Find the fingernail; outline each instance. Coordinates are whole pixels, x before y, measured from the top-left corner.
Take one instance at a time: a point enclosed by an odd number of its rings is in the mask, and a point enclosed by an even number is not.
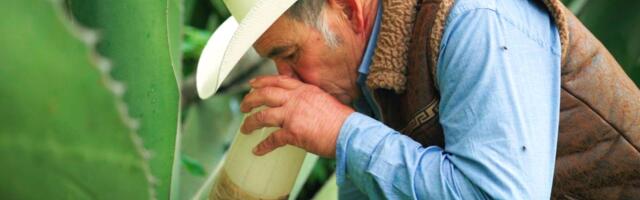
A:
[[[258,148],[256,147],[254,147],[252,151],[254,155],[255,155],[259,156],[258,152]]]
[[[249,83],[252,84],[257,80],[254,78],[250,80]]]

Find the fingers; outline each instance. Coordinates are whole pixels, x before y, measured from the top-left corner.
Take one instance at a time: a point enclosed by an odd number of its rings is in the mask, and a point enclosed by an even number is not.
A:
[[[273,87],[279,87],[285,89],[295,89],[303,85],[303,83],[297,80],[290,77],[284,76],[263,76],[257,78],[250,81],[250,84],[252,88],[261,88],[270,86]]]
[[[284,89],[276,87],[263,87],[265,88],[256,89],[250,93],[246,95],[242,102],[240,106],[242,112],[248,113],[253,109],[262,105],[266,105],[270,107],[279,107],[283,105],[286,101],[288,97],[287,96],[287,91]]]
[[[281,127],[284,121],[284,113],[281,108],[268,108],[258,112],[247,117],[244,122],[241,128],[241,132],[246,134],[250,133],[255,130],[266,127]]]
[[[274,132],[259,144],[253,149],[253,153],[258,156],[261,156],[266,154],[278,148],[291,143],[292,139],[291,141],[292,136],[289,132],[283,129],[280,129]]]

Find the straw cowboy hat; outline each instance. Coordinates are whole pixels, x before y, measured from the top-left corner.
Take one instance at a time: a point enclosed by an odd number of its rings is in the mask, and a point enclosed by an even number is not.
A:
[[[214,33],[210,38],[204,49],[197,66],[196,83],[199,96],[204,99],[209,97],[215,93],[227,76],[245,53],[250,49],[255,42],[277,19],[289,9],[297,0],[223,0],[229,10],[232,16],[225,21]]]

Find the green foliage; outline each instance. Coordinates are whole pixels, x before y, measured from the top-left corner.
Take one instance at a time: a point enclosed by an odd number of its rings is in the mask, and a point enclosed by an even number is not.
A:
[[[211,33],[230,14],[220,0],[7,0],[0,3],[0,82],[0,178],[0,197],[10,199],[141,199],[160,198],[191,199],[195,193],[207,190],[205,179],[213,174],[238,128],[242,115],[237,107],[247,87],[235,87],[254,73],[248,73],[233,77],[227,93],[202,101],[195,99],[193,75],[198,58]],[[567,5],[608,48],[636,83],[640,85],[640,14],[634,10],[640,6],[640,1],[564,0]],[[307,157],[290,198],[309,199],[337,199],[334,170],[335,160]],[[95,31],[97,35],[78,29],[77,24]],[[181,113],[180,103],[188,111]],[[181,17],[181,5],[185,13]]]
[[[183,167],[184,165],[185,170],[189,172],[190,174],[195,176],[204,177],[206,174],[204,167],[200,162],[184,154],[181,154],[180,156]]]
[[[156,188],[160,199],[168,199],[169,197],[174,157],[174,150],[179,119],[179,95],[176,75],[180,76],[181,54],[180,50],[181,40],[181,21],[179,7],[180,0],[117,0],[103,1],[69,0],[68,5],[74,17],[81,24],[99,31],[100,35],[98,46],[99,53],[111,59],[113,66],[112,74],[116,80],[122,81],[127,87],[123,98],[129,106],[131,116],[139,120],[140,124],[138,132],[142,138],[144,146],[151,151],[151,169],[153,174],[158,180]]]
[[[184,41],[182,45],[183,59],[184,66],[183,73],[186,76],[194,75],[197,62],[208,40],[212,33],[208,31],[206,31],[189,26],[184,26]]]
[[[61,4],[45,0],[21,0],[17,1],[0,1],[0,45],[0,114],[0,178],[0,196],[4,199],[149,199],[154,196],[148,162],[143,158],[143,147],[137,142],[133,127],[134,121],[128,118],[125,105],[120,98],[122,89],[111,80],[106,63],[91,51],[91,44],[80,39],[89,40],[91,35],[74,28],[66,19]]]
[[[184,33],[184,41],[182,45],[182,50],[184,55],[184,59],[197,60],[200,56],[208,40],[212,33],[207,31],[201,30],[193,27],[185,26]]]
[[[640,85],[640,12],[637,11],[640,6],[640,1],[628,1],[614,0],[610,1],[602,0],[580,0],[584,2],[580,10],[573,10],[579,12],[578,16],[580,19],[609,50],[623,67],[630,77],[635,81],[636,85]]]
[[[206,177],[192,172],[193,163],[202,167],[203,174],[210,175],[219,163],[230,142],[240,125],[242,115],[239,110],[240,94],[227,94],[225,95],[218,95],[211,98],[192,105],[185,110],[186,114],[185,120],[183,124],[181,147],[181,155],[187,156],[190,161],[181,165],[179,180],[173,180],[179,182],[177,199],[191,199],[197,191],[206,181]]]
[[[316,165],[318,160],[319,160],[319,156],[316,155],[311,153],[307,153],[304,160],[299,173],[297,177],[293,188],[289,196],[289,199],[291,200],[300,198],[300,194],[307,184],[309,178],[313,172],[317,169]]]
[[[320,190],[331,177],[335,170],[336,164],[336,160],[334,159],[320,158],[315,164],[304,185],[302,190],[297,197],[299,199],[310,199]]]
[[[313,198],[315,200],[334,200],[338,199],[338,189],[336,176],[334,173],[326,182]]]
[[[214,14],[222,18],[226,18],[227,17],[231,15],[223,2],[223,0],[211,0],[214,10]]]

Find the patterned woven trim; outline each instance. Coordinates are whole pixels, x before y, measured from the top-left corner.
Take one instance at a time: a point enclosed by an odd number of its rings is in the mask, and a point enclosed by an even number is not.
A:
[[[411,134],[417,129],[422,126],[426,124],[437,116],[438,116],[439,110],[439,100],[438,98],[434,98],[428,105],[421,109],[416,113],[411,116],[414,116],[408,123],[406,127],[401,130],[402,133],[407,134]]]

